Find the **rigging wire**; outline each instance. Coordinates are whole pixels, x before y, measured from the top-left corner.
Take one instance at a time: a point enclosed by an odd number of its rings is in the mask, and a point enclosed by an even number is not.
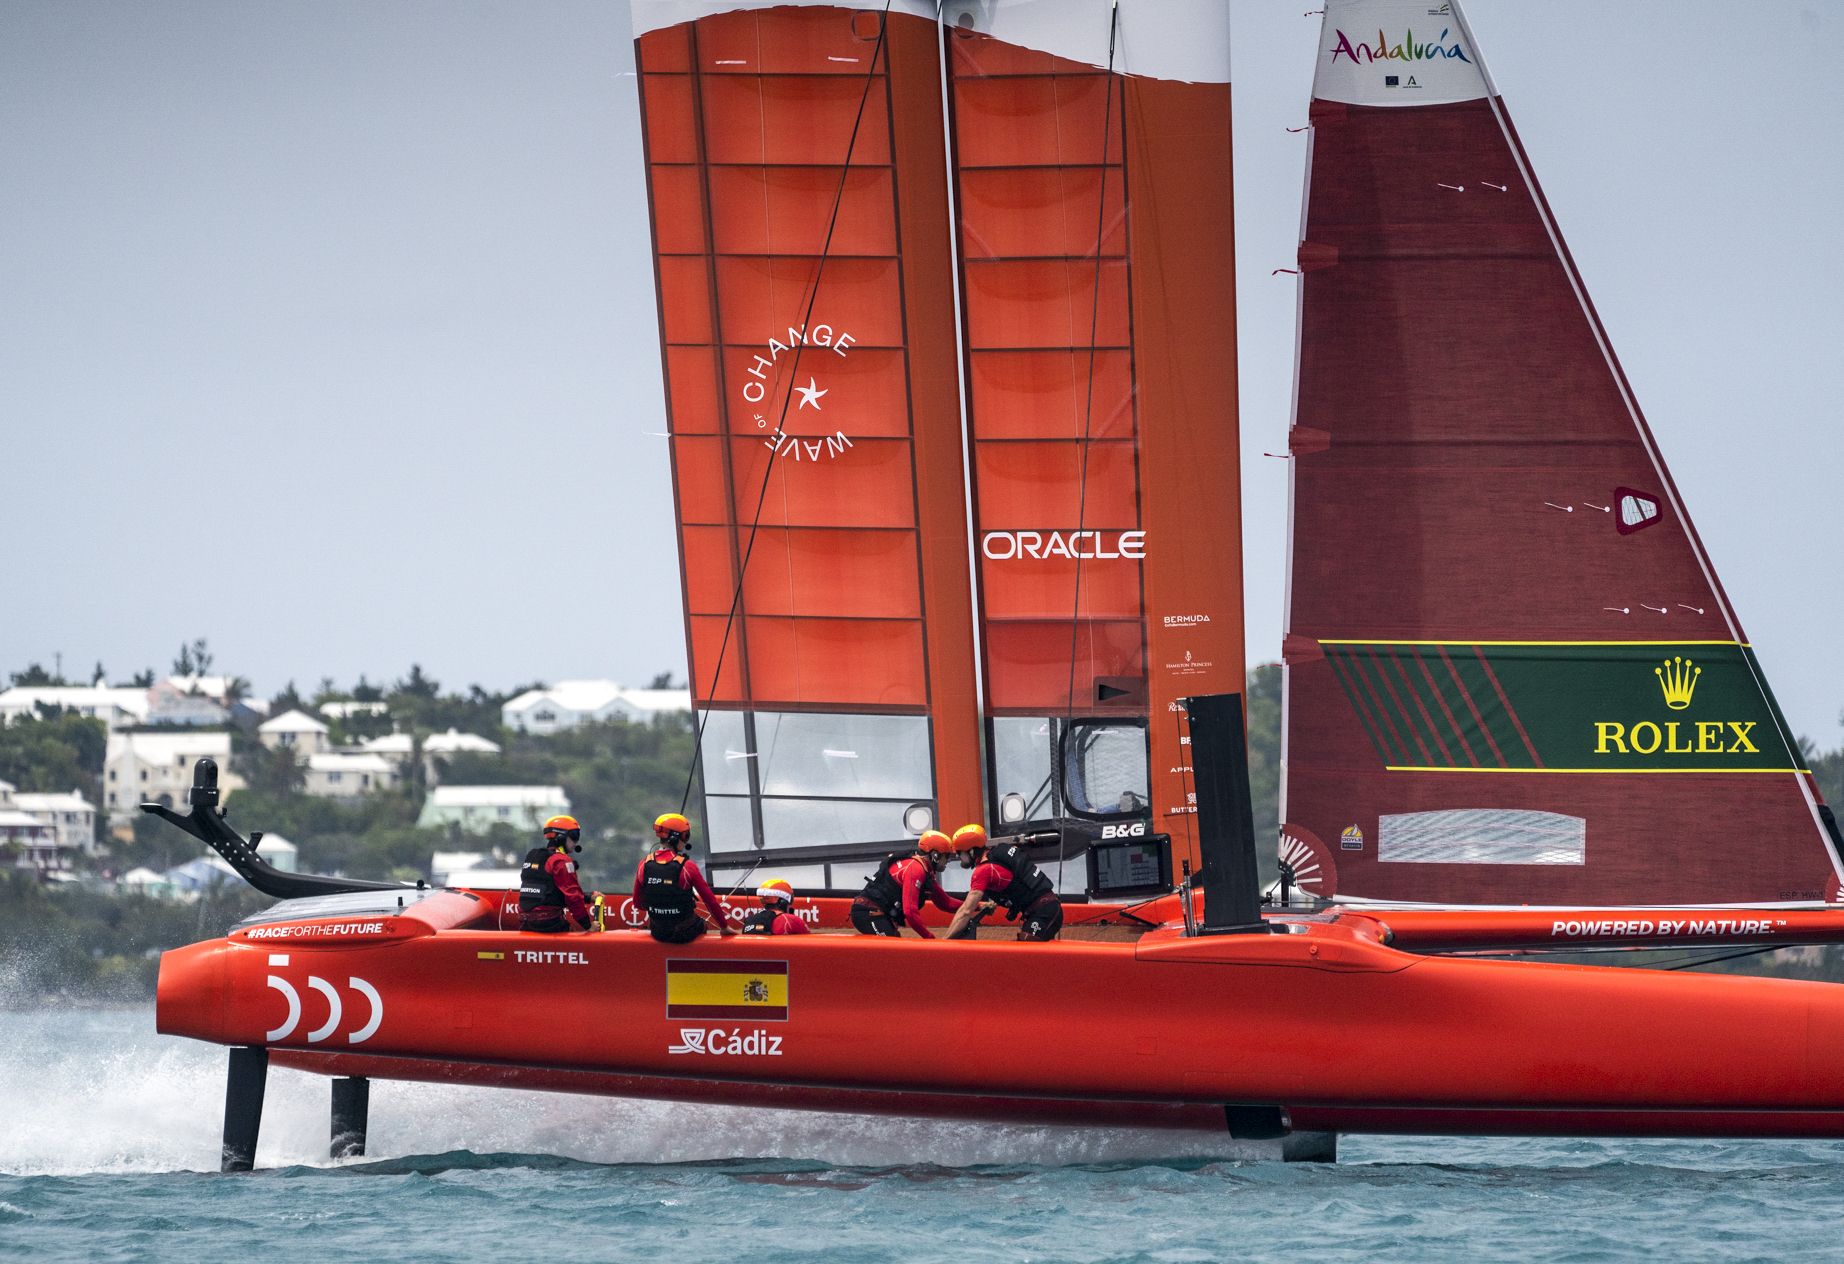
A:
[[[1099,186],[1095,241],[1095,257],[1082,442],[1079,448],[1077,538],[1079,543],[1085,522],[1088,463],[1092,430],[1093,401],[1104,242],[1106,230],[1106,188],[1114,109],[1114,68],[1118,30],[1118,0],[1111,7],[1101,152],[1099,160]],[[1062,757],[1062,748],[1074,726],[1076,706],[1074,693],[1081,626],[1081,587],[1083,559],[1079,545],[1076,549],[1072,605],[1071,632],[1064,729],[1061,740],[1052,744],[1053,769]],[[1068,848],[1067,793],[1058,816],[1058,841],[1057,890],[1063,890],[1063,874]]]
[[[786,418],[794,396],[792,384],[797,378],[800,357],[806,346],[804,337],[794,349],[788,373],[789,389],[784,395],[773,437],[777,440],[766,462],[743,554],[739,562],[734,590],[710,684],[709,696],[716,695],[730,640],[742,600],[747,569],[759,532],[760,519],[775,466],[784,448]],[[870,56],[859,103],[843,159],[839,181],[800,328],[804,330],[810,324],[823,273],[842,206],[843,195],[851,173],[853,155],[872,86],[884,56],[891,0],[884,0],[876,43]],[[703,735],[713,709],[707,706],[700,715],[680,803],[681,814],[688,804],[690,790],[700,765]],[[723,428],[726,443],[729,438],[727,427]]]
[[[1690,969],[1718,962],[1745,958],[1778,951],[1787,945],[1764,945],[1730,953],[1687,960],[1676,964],[1658,967],[1653,967],[1668,970],[1677,970]]]

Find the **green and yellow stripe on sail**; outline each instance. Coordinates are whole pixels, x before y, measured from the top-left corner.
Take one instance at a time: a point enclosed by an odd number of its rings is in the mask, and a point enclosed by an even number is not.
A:
[[[1804,773],[1749,645],[1734,641],[1386,641],[1323,639],[1318,644],[1385,769],[1409,772],[1501,772],[1567,774],[1656,773]]]

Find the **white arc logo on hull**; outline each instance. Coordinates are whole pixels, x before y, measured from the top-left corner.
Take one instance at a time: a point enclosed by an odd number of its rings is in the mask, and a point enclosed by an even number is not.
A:
[[[332,982],[310,974],[306,979],[307,985],[327,999],[329,1010],[325,1023],[306,1034],[308,1043],[319,1043],[331,1037],[339,1027],[344,1016],[343,998]],[[348,976],[347,987],[365,998],[369,1005],[369,1015],[365,1023],[347,1036],[348,1045],[359,1045],[376,1033],[381,1023],[384,1009],[380,994],[370,982],[354,976]],[[302,997],[293,984],[277,975],[271,974],[266,979],[267,986],[282,993],[288,1005],[288,1012],[282,1024],[264,1035],[265,1043],[287,1039],[295,1030],[302,1019]],[[287,956],[278,954],[270,957],[271,966],[288,964]]]

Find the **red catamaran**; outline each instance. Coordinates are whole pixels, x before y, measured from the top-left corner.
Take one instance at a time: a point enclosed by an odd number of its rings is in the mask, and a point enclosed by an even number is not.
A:
[[[669,948],[631,931],[561,941],[517,934],[505,891],[425,891],[273,873],[223,819],[209,768],[180,823],[284,902],[219,938],[162,958],[159,1029],[233,1046],[224,1165],[250,1164],[268,1061],[334,1076],[335,1149],[361,1145],[370,1076],[830,1110],[1224,1129],[1245,1137],[1372,1131],[1844,1136],[1844,992],[1826,985],[1453,957],[1464,950],[1829,942],[1844,937],[1838,838],[1640,415],[1457,5],[1330,0],[1314,86],[1294,428],[1282,882],[1257,905],[1238,699],[1242,679],[1227,7],[1212,0],[799,4],[637,0],[634,6],[691,673],[700,720],[703,818],[720,887],[764,867],[811,892],[801,906],[825,928],[877,858],[930,826],[978,818],[1043,839],[1040,861],[1072,905],[1063,942],[929,944],[823,935]],[[1031,1033],[1028,1057],[992,1056],[1015,1029]]]

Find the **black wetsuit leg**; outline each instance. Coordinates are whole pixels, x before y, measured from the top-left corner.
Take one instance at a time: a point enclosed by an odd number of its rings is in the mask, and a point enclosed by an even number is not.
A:
[[[876,909],[862,904],[855,904],[851,907],[850,915],[853,926],[860,934],[900,937],[900,932],[892,918]]]
[[[676,923],[663,923],[657,918],[650,920],[649,930],[653,938],[660,942],[671,944],[688,944],[706,933],[707,927],[702,918],[695,914]]]
[[[1054,939],[1060,932],[1063,922],[1063,911],[1060,901],[1053,897],[1047,897],[1032,907],[1021,919],[1017,940],[1042,942]]]

